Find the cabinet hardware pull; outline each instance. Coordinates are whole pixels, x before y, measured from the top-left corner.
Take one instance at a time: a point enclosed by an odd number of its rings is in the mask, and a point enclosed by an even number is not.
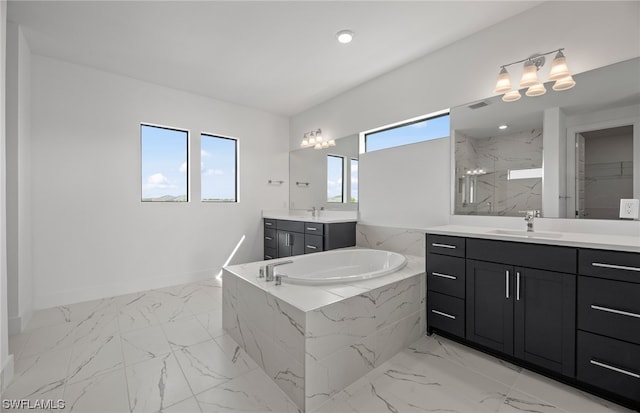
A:
[[[315,246],[310,245],[306,245],[306,247],[310,249],[314,249],[314,250],[318,248]]]
[[[265,235],[265,239],[270,241],[271,240],[274,238],[266,236]]]
[[[317,228],[309,227],[307,227],[306,230],[311,231],[317,231]]]
[[[638,318],[640,318],[640,314],[638,314],[621,310],[614,309],[606,307],[604,307],[592,304],[591,307],[592,309],[607,312]]]
[[[604,368],[620,373],[633,377],[637,379],[640,379],[640,374],[634,373],[629,371],[606,364],[593,359],[592,360],[591,358],[590,363],[600,367]]]
[[[592,266],[606,268],[623,270],[640,272],[640,268],[636,267],[632,267],[619,265],[594,262],[593,261]]]
[[[510,298],[509,291],[509,270],[506,270],[505,272],[505,276],[506,294],[506,299],[508,299]]]
[[[285,246],[290,246],[289,239],[290,241],[290,235],[291,234],[287,233],[285,235]]]
[[[518,271],[516,271],[516,300],[519,301],[520,301],[520,272]]]
[[[448,318],[456,320],[456,316],[452,315],[436,310],[432,309],[431,312]]]
[[[456,249],[456,246],[454,245],[445,244],[437,243],[432,243],[432,246],[437,247],[448,248],[452,249]]]
[[[273,259],[273,257],[268,255],[265,255],[265,258],[268,259]]]
[[[267,226],[271,226],[274,224],[270,222],[265,222],[265,225]]]
[[[455,280],[458,279],[456,278],[458,277],[449,275],[436,272],[432,272],[432,275],[435,276],[439,277],[444,278]]]

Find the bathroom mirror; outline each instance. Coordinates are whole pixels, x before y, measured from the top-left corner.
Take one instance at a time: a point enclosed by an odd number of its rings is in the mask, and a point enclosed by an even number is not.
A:
[[[291,151],[289,155],[290,169],[289,177],[290,193],[290,209],[309,209],[313,207],[334,210],[358,210],[358,146],[359,142],[358,135],[355,134],[335,140],[336,145],[325,149],[303,148]]]
[[[559,93],[551,90],[552,83],[547,83],[547,94],[536,97],[523,96],[519,101],[507,103],[497,96],[451,109],[451,126],[454,145],[454,214],[466,215],[521,216],[524,210],[541,210],[544,217],[617,219],[620,198],[640,198],[640,59],[636,58],[576,75],[576,87]]]

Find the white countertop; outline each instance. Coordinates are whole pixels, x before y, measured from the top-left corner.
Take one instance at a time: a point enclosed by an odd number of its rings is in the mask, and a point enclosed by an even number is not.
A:
[[[274,282],[267,282],[262,278],[258,278],[259,268],[268,263],[275,263],[279,260],[261,261],[224,267],[224,269],[230,272],[263,290],[305,312],[311,311],[324,306],[358,295],[394,282],[400,281],[425,272],[425,262],[424,258],[406,255],[407,263],[404,268],[394,273],[380,277],[356,282],[346,283],[308,286],[304,285],[291,284],[284,282],[277,287]]]
[[[318,211],[316,217],[312,217],[311,212],[300,210],[289,211],[283,210],[285,211],[263,211],[263,218],[307,222],[330,223],[353,222],[357,222],[357,211]]]
[[[547,231],[547,230],[536,231],[531,235],[525,235],[522,229],[522,235],[502,233],[497,233],[497,231],[511,232],[519,232],[511,229],[504,229],[489,227],[454,225],[445,225],[425,229],[426,233],[432,234],[457,236],[533,243],[541,244],[567,246],[598,249],[613,250],[633,252],[640,252],[640,236],[617,235],[590,233],[564,232]]]

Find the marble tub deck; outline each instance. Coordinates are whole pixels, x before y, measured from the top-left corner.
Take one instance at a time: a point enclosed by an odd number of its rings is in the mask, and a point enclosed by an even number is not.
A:
[[[259,269],[265,262],[252,263],[225,268],[223,275],[223,327],[294,402],[303,411],[311,411],[361,377],[390,358],[425,333],[425,263],[423,258],[408,256],[406,266],[396,272],[377,278],[348,283],[309,286],[284,283],[279,286],[258,277]],[[326,256],[327,261],[332,260],[331,252],[315,254]],[[286,266],[276,268],[286,274]]]
[[[221,284],[219,280],[210,280],[36,311],[25,332],[9,337],[9,351],[16,359],[16,371],[13,381],[2,395],[3,400],[18,399],[22,400],[61,399],[67,403],[64,411],[87,412],[222,412],[298,412],[297,407],[222,328]],[[627,409],[437,336],[424,336],[320,406],[317,413],[372,413],[441,411],[467,413],[533,411],[547,413],[631,413]]]

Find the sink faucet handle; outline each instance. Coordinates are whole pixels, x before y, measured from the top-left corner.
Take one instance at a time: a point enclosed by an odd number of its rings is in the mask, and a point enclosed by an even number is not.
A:
[[[266,267],[267,266],[261,266],[259,269],[259,273],[258,278],[263,278],[265,277]]]

